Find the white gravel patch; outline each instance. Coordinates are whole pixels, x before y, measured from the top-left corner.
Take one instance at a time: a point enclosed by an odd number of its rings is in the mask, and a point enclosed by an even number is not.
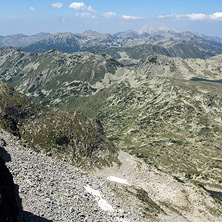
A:
[[[101,209],[105,211],[115,212],[114,211],[114,210],[112,206],[104,199],[102,199],[102,198],[98,200],[98,204]]]
[[[99,191],[92,188],[88,185],[86,186],[85,187],[86,191],[89,193],[94,196],[101,197],[101,195]]]
[[[112,206],[104,199],[102,197],[100,192],[99,191],[92,188],[88,185],[86,186],[85,187],[86,191],[97,198],[94,199],[97,201],[98,205],[102,210],[107,211],[113,212],[114,210]]]
[[[124,179],[117,177],[113,176],[109,176],[108,178],[107,176],[107,179],[114,182],[123,184],[127,185],[131,186],[130,185],[127,180],[128,179]]]

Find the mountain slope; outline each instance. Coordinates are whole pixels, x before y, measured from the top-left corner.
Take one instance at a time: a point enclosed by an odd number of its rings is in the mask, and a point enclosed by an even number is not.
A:
[[[99,120],[92,121],[83,116],[81,113],[70,113],[59,111],[55,111],[49,108],[34,103],[27,98],[18,93],[12,88],[0,81],[0,127],[8,131],[29,144],[34,150],[42,152],[54,157],[85,168],[95,166],[100,167],[104,165],[108,165],[115,161],[116,153],[116,148],[106,137],[103,131],[103,128]]]
[[[94,93],[96,90],[95,84],[100,82],[108,74],[112,76],[116,71],[118,69],[122,69],[123,65],[106,55],[95,55],[91,53],[84,52],[71,54],[63,53],[56,50],[47,52],[43,54],[35,54],[22,52],[18,48],[7,47],[0,49],[0,54],[1,60],[0,64],[1,68],[1,79],[2,79],[8,82],[18,90],[35,99],[45,105],[49,104],[57,106],[62,102],[64,106],[69,104],[65,101],[74,98],[76,99],[83,96],[87,96]],[[59,99],[60,95],[65,100]]]
[[[19,190],[19,195],[22,200],[22,205],[24,212],[20,212],[20,221],[39,221],[43,222],[62,221],[83,221],[87,220],[96,221],[114,221],[119,222],[123,218],[129,221],[146,221],[145,217],[140,210],[142,203],[132,195],[128,194],[124,191],[124,187],[120,190],[120,186],[112,187],[107,180],[93,176],[92,173],[87,173],[82,170],[64,163],[55,160],[40,153],[35,152],[27,147],[22,146],[5,132],[0,130],[0,139],[4,138],[7,144],[4,148],[7,153],[11,156],[11,161],[6,164],[13,175],[13,178]],[[122,198],[115,193],[115,190],[119,190],[125,199]],[[155,209],[149,212],[156,213]]]
[[[6,164],[12,173],[14,181],[19,187],[19,195],[21,196],[23,208],[26,211],[23,217],[33,221],[52,221],[82,221],[86,220],[99,221],[121,221],[125,220],[142,222],[147,221],[158,221],[162,222],[169,221],[182,222],[201,221],[205,222],[214,221],[219,221],[221,218],[219,203],[215,202],[205,189],[193,184],[188,181],[184,182],[161,171],[152,166],[148,166],[141,160],[121,151],[119,157],[122,164],[111,167],[91,171],[88,173],[67,164],[56,161],[40,153],[35,152],[26,147],[20,146],[17,141],[5,132],[0,130],[0,139],[4,139],[6,143],[4,146],[5,151],[11,156],[11,161]],[[217,214],[215,209],[219,209]]]
[[[141,63],[135,71],[136,75],[134,81],[123,81],[114,87],[110,92],[105,102],[101,106],[97,115],[102,121],[106,127],[107,134],[118,146],[136,156],[145,160],[147,164],[154,165],[158,168],[164,171],[181,177],[190,179],[194,182],[209,186],[212,189],[222,189],[220,176],[222,172],[221,169],[221,134],[222,136],[221,84],[219,80],[222,78],[221,73],[221,56],[216,57],[209,60],[188,60],[184,61],[160,56],[149,57]],[[201,78],[196,81],[190,80],[195,76]]]
[[[176,172],[193,178],[197,174],[210,179],[205,181],[200,178],[200,182],[220,185],[219,172],[220,159],[214,159],[220,155],[221,115],[221,89],[220,85],[221,75],[221,55],[206,60],[194,59],[185,60],[158,55],[150,56],[142,60],[138,65],[131,67],[123,67],[117,62],[102,56],[85,53],[69,54],[52,51],[41,55],[40,60],[38,55],[33,55],[36,60],[26,60],[30,63],[24,63],[22,59],[17,62],[17,58],[28,58],[22,51],[5,52],[8,58],[15,58],[9,63],[12,67],[4,70],[4,67],[8,67],[7,63],[2,64],[2,78],[14,85],[20,90],[42,102],[49,101],[48,104],[65,109],[74,110],[80,110],[92,117],[98,116],[103,121],[108,136],[120,147],[145,159],[148,163],[153,164],[170,173]],[[97,79],[95,75],[84,75],[85,71],[78,75],[70,75],[70,71],[74,70],[80,65],[86,69],[94,67],[97,74],[101,63],[105,69]],[[44,70],[39,69],[48,57],[53,65],[44,66]],[[19,82],[14,71],[19,70],[18,74],[23,72],[23,76]],[[111,72],[107,74],[110,67],[106,61],[112,61]],[[89,60],[93,61],[92,66],[87,65]],[[214,146],[210,153],[210,143]],[[196,78],[203,81],[191,81]],[[80,62],[73,62],[77,57]],[[181,156],[181,148],[185,150]],[[203,156],[203,152],[210,154]],[[66,64],[71,64],[68,69]],[[3,52],[2,58],[6,57]],[[175,155],[179,159],[174,159]],[[203,164],[207,162],[207,167]]]
[[[215,49],[210,49],[206,50],[200,49],[200,48],[193,45],[194,44],[189,42],[183,41],[170,41],[166,43],[168,44],[163,47],[163,46],[152,44],[152,40],[151,43],[145,44],[141,44],[129,47],[112,47],[108,48],[100,47],[93,47],[85,49],[84,51],[86,51],[98,54],[103,54],[103,53],[107,54],[111,56],[115,59],[125,64],[138,63],[139,61],[140,60],[145,58],[156,53],[156,54],[165,55],[171,57],[184,58],[182,59],[191,58],[201,58],[203,59],[211,57],[218,54],[219,52],[218,50],[216,53]]]

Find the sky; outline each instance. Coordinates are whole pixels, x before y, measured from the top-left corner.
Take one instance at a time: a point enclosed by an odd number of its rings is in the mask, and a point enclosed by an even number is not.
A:
[[[156,28],[163,26],[167,26],[180,31],[189,31],[196,32],[210,36],[217,36],[222,38],[222,0],[131,0],[113,0],[109,1],[103,0],[85,0],[81,1],[65,0],[0,0],[0,35],[4,36],[14,34],[22,33],[28,35],[35,34],[41,32],[47,32],[51,33],[64,32],[81,33],[87,30],[93,30],[102,33],[114,33],[129,30],[137,30],[148,24]]]

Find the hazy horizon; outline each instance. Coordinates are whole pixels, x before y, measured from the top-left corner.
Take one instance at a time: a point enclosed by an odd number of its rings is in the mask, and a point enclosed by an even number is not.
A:
[[[33,35],[42,32],[47,32],[52,33],[63,32],[82,33],[86,30],[91,30],[103,33],[115,33],[128,30],[137,30],[148,24],[156,28],[163,26],[167,26],[180,31],[188,31],[195,32],[210,36],[222,37],[222,2],[217,0],[178,1],[174,0],[166,1],[162,0],[150,1],[145,0],[133,1],[128,1],[124,0],[120,1],[114,0],[111,2],[105,2],[101,0],[70,1],[66,2],[65,1],[41,0],[31,0],[29,1],[21,0],[17,2],[10,0],[0,3],[0,35],[4,36],[21,33],[28,35]]]

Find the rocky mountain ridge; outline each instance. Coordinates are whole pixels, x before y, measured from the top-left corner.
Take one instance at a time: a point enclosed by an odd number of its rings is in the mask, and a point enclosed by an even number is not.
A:
[[[28,36],[23,34],[19,34],[4,36],[0,36],[0,47],[7,46],[11,46],[24,47],[28,45],[33,44],[33,43],[41,40],[51,35],[50,33],[39,33],[34,35]]]
[[[124,47],[133,47],[138,46],[142,50],[140,46],[145,44],[152,45],[156,47],[163,47],[171,56],[185,58],[206,58],[217,55],[222,53],[222,40],[215,37],[208,37],[197,33],[187,32],[179,32],[168,27],[161,27],[157,29],[147,25],[136,32],[134,31],[129,31],[113,34],[102,34],[89,30],[85,31],[83,34],[75,33],[58,33],[54,34],[42,33],[35,35],[29,37],[21,34],[12,36],[0,37],[0,47],[8,45],[21,47],[24,51],[37,53],[41,52],[45,52],[49,50],[57,49],[61,51],[70,53],[80,51],[88,51],[92,48],[99,48],[104,51],[108,48],[113,47],[117,48],[117,51]],[[142,51],[144,55],[147,51]]]

